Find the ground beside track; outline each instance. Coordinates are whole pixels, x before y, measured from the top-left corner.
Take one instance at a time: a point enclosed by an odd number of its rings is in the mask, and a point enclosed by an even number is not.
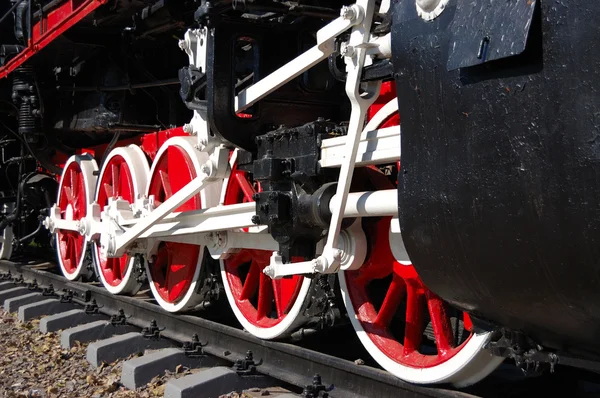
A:
[[[45,398],[74,397],[114,398],[137,397],[141,398],[162,397],[167,380],[188,375],[198,370],[181,367],[176,373],[167,372],[162,376],[156,377],[146,387],[133,391],[129,390],[120,384],[122,360],[96,369],[91,368],[86,358],[87,344],[79,344],[70,350],[61,349],[59,333],[41,333],[38,328],[39,320],[23,323],[18,320],[16,315],[0,309],[0,397],[11,398],[41,397]],[[227,397],[239,397],[235,392]]]
[[[109,364],[98,369],[92,369],[86,359],[86,344],[78,345],[70,350],[61,349],[59,334],[55,333],[42,334],[38,328],[39,320],[23,323],[18,320],[16,315],[0,310],[0,379],[0,396],[9,398],[16,397],[116,397],[147,397],[162,396],[164,392],[164,378],[159,378],[142,390],[133,392],[119,385],[121,363]]]

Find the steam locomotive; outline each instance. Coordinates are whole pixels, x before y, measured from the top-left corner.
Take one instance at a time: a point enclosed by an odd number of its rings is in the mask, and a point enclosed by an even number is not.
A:
[[[261,339],[285,339],[305,333],[336,333],[338,324],[350,323],[373,360],[398,378],[418,384],[450,383],[460,388],[481,381],[507,359],[530,375],[562,364],[599,371],[597,334],[600,323],[600,168],[600,55],[593,50],[600,31],[592,16],[600,10],[600,3],[575,0],[566,4],[541,0],[463,2],[456,0],[359,0],[354,3],[335,0],[9,0],[0,4],[0,205],[0,259],[33,254],[52,257],[68,280],[99,281],[113,294],[135,295],[147,284],[157,304],[169,312],[190,312],[224,299],[243,328]]]

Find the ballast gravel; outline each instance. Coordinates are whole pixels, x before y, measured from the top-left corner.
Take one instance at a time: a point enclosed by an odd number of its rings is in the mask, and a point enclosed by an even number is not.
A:
[[[116,398],[125,397],[147,398],[163,396],[166,383],[171,379],[191,374],[198,371],[180,366],[173,372],[167,372],[162,376],[155,377],[148,385],[135,391],[127,390],[120,382],[122,361],[103,365],[96,369],[91,368],[86,359],[87,344],[78,344],[69,350],[61,349],[59,333],[48,333],[44,334],[39,331],[39,320],[20,322],[14,314],[0,310],[0,397],[12,398],[39,397],[49,398],[68,397]],[[234,394],[223,396],[242,397],[247,394]]]

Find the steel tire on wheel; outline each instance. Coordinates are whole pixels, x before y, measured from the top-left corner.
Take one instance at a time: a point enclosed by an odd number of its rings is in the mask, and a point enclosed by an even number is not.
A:
[[[238,252],[230,255],[227,259],[220,261],[223,284],[230,305],[236,317],[242,326],[251,334],[262,339],[273,339],[290,334],[305,322],[301,312],[311,286],[311,280],[302,276],[295,276],[278,280],[273,280],[262,272],[269,262],[272,251],[243,249]],[[248,180],[246,173],[236,169],[235,162],[235,151],[230,162],[233,165],[231,175],[225,182],[224,204],[227,205],[253,201],[252,196],[255,190]]]
[[[451,383],[458,387],[470,385],[482,379],[498,367],[504,358],[492,356],[484,347],[491,337],[491,333],[474,333],[467,314],[451,318],[450,307],[422,284],[413,266],[401,264],[394,258],[388,242],[390,218],[384,218],[365,232],[371,241],[370,256],[360,269],[339,273],[342,296],[351,321],[362,343],[373,358],[386,370],[405,381],[422,384]],[[427,315],[430,319],[429,326],[436,342],[429,347],[422,345],[423,335],[427,326]],[[460,330],[452,327],[452,323],[466,329]],[[453,343],[463,333],[458,345]],[[425,348],[434,349],[427,353]]]
[[[89,154],[71,156],[65,165],[58,191],[57,205],[61,208],[61,219],[79,220],[86,216],[88,206],[92,201],[96,178],[95,174],[98,170],[96,162]],[[88,245],[87,239],[77,231],[69,231],[57,230],[56,235],[56,244],[59,266],[64,276],[71,281],[83,276],[88,277],[94,272],[90,272],[83,266]]]
[[[149,173],[148,163],[142,150],[136,144],[131,146],[114,149],[105,160],[99,175],[96,191],[95,198],[101,209],[108,203],[108,199],[120,197],[130,203],[134,202],[136,198],[144,193]],[[98,276],[106,289],[113,294],[135,295],[139,290],[142,283],[132,274],[136,258],[131,257],[126,254],[120,258],[106,258],[102,256],[99,244],[93,242],[92,255]]]
[[[467,314],[457,313],[451,318],[453,310],[422,283],[405,251],[400,235],[391,231],[391,217],[381,218],[367,218],[362,221],[369,241],[369,256],[361,268],[353,271],[340,272],[339,277],[343,300],[352,324],[360,340],[371,356],[387,371],[408,382],[420,384],[450,383],[458,387],[470,385],[484,378],[503,362],[503,358],[492,356],[484,347],[491,337],[489,332],[476,333]],[[385,93],[391,100],[372,116],[365,130],[398,125],[397,104],[393,90]],[[426,337],[433,337],[433,345],[422,344]],[[394,188],[390,185],[378,189]]]
[[[197,291],[204,255],[204,246],[171,242],[158,242],[156,252],[153,257],[154,261],[146,261],[146,271],[152,293],[161,307],[170,312],[179,312],[191,310],[203,301],[203,297]],[[196,139],[189,137],[173,137],[166,141],[159,150],[152,165],[146,191],[147,196],[154,195],[156,205],[160,206],[162,202],[182,188],[194,178],[200,174],[201,165],[208,160],[208,155],[194,148]],[[178,212],[196,210],[218,204],[219,183],[212,183],[174,211]]]

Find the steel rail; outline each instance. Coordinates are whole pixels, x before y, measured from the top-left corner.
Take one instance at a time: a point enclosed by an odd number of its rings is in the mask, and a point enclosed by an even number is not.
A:
[[[197,334],[201,341],[208,341],[208,345],[202,349],[208,354],[231,361],[244,357],[246,351],[251,350],[256,358],[265,361],[257,368],[257,372],[302,388],[309,383],[315,373],[321,374],[324,384],[334,386],[329,397],[358,398],[363,397],[426,398],[459,398],[474,397],[473,395],[448,389],[412,385],[404,382],[384,371],[287,343],[260,340],[241,330],[196,316],[168,313],[159,306],[138,298],[112,295],[103,288],[86,283],[70,282],[61,276],[41,269],[54,266],[47,262],[23,264],[7,261],[0,261],[0,272],[9,272],[14,276],[21,275],[25,281],[36,280],[39,285],[52,285],[57,293],[65,289],[73,292],[73,301],[83,304],[95,299],[102,313],[112,315],[122,309],[129,318],[127,322],[135,326],[144,327],[148,325],[150,320],[155,319],[159,327],[167,327],[160,334],[166,338],[181,342],[190,341],[193,334]]]

